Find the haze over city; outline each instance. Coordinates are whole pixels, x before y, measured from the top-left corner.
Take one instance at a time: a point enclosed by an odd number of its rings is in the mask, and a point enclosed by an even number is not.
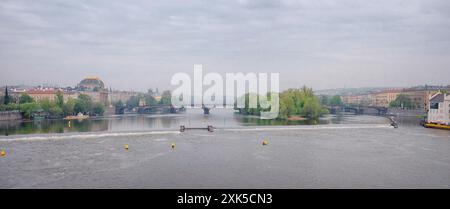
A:
[[[55,0],[31,1],[4,0],[0,5],[0,81],[1,85],[26,84],[34,85],[48,83],[64,86],[73,86],[85,76],[100,76],[107,85],[117,89],[144,91],[149,88],[170,89],[170,77],[177,72],[192,73],[194,64],[203,64],[205,72],[280,72],[280,89],[305,85],[318,89],[350,87],[409,86],[428,84],[445,85],[449,83],[450,73],[450,2],[445,0],[347,1],[247,1],[243,0],[215,2],[209,1],[130,1],[122,2],[100,1],[59,1]]]

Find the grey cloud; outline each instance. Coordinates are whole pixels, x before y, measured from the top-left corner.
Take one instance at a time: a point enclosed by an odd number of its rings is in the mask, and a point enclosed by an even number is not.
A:
[[[90,1],[64,1],[52,0],[38,1],[16,0],[12,1],[4,0],[0,6],[0,84],[55,82],[61,85],[73,85],[85,75],[100,75],[107,84],[115,88],[143,90],[150,87],[169,88],[170,76],[175,72],[183,71],[192,72],[192,64],[203,63],[207,71],[229,72],[244,71],[280,72],[283,88],[306,84],[316,88],[413,85],[427,83],[449,83],[450,74],[448,70],[450,50],[450,2],[443,0],[412,0],[369,1],[347,0],[338,1],[250,0],[226,1],[186,1],[180,0],[158,1],[108,1],[104,0]],[[397,79],[386,79],[386,75]]]

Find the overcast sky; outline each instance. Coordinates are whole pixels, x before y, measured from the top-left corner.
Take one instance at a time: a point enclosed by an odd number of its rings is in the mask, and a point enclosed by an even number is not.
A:
[[[400,0],[354,1],[344,0],[334,1],[312,0],[308,1],[242,0],[205,1],[169,0],[153,1],[71,0],[0,0],[0,85],[50,83],[65,86],[75,86],[84,76],[99,76],[109,88],[128,90],[144,90],[151,87],[170,88],[170,77],[177,72],[193,73],[193,64],[203,64],[205,72],[280,72],[280,88],[308,86],[318,89],[352,87],[407,86],[425,84],[450,84],[450,0]]]

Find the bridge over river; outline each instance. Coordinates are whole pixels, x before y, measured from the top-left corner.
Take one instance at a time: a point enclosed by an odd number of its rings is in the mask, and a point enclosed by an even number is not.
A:
[[[330,112],[330,113],[334,114],[338,112],[351,112],[357,114],[370,114],[381,115],[385,115],[388,113],[388,109],[387,107],[375,106],[325,106]]]

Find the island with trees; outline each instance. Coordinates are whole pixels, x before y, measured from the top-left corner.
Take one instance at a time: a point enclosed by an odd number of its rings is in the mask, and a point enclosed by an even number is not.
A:
[[[312,89],[305,86],[299,89],[289,89],[284,91],[279,94],[279,112],[277,120],[317,120],[319,117],[329,113],[327,108],[321,103],[319,97],[315,96]],[[235,109],[239,110],[239,113],[245,115],[252,115],[259,116],[261,113],[261,111],[269,111],[266,109],[262,109],[258,101],[257,108],[250,108],[248,104],[249,104],[249,98],[252,96],[260,97],[257,95],[247,94],[239,99],[245,99],[245,108],[239,108],[235,107]],[[339,103],[336,98],[331,101]],[[267,96],[270,101],[270,92]]]

